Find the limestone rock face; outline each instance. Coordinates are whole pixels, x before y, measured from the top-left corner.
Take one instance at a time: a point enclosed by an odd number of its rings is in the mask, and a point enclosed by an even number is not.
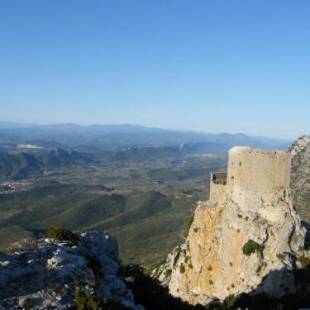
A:
[[[290,150],[292,157],[292,164],[291,185],[293,201],[298,211],[301,216],[305,221],[310,222],[310,136],[302,136],[293,144]]]
[[[115,239],[98,232],[87,232],[80,235],[77,245],[72,245],[68,242],[49,239],[37,240],[34,249],[26,251],[18,251],[10,255],[0,253],[0,309],[75,309],[75,293],[78,288],[84,291],[91,292],[96,298],[114,302],[129,309],[138,310],[143,308],[135,305],[132,293],[118,276],[119,263],[117,243]]]
[[[251,292],[264,293],[272,297],[280,297],[288,293],[294,293],[295,287],[294,277],[290,271],[299,266],[297,257],[309,255],[303,251],[305,239],[305,231],[297,214],[293,207],[289,190],[290,174],[290,154],[286,152],[274,152],[242,147],[235,147],[229,151],[227,178],[214,174],[211,179],[210,200],[206,202],[200,202],[196,209],[186,242],[169,256],[167,262],[154,275],[164,284],[168,286],[171,293],[192,304],[207,304],[214,299],[224,300],[228,296]]]

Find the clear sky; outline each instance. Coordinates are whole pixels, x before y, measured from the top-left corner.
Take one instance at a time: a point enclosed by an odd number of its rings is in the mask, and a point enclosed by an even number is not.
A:
[[[49,0],[0,0],[0,121],[48,123],[68,122],[85,124],[98,123],[130,123],[167,128],[199,130],[209,132],[241,132],[249,134],[282,137],[295,137],[304,133],[310,133],[310,0],[262,0],[256,1],[240,0],[140,0]]]

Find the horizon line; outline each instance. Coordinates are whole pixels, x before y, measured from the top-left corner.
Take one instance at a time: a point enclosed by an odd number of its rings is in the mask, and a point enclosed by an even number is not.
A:
[[[198,134],[213,135],[242,135],[254,138],[264,138],[271,139],[280,140],[284,142],[292,141],[296,139],[296,137],[283,138],[272,136],[267,136],[263,135],[263,136],[253,134],[249,134],[242,132],[215,132],[199,130],[191,129],[184,129],[168,128],[152,126],[145,125],[132,123],[95,123],[61,122],[27,122],[21,121],[23,122],[13,121],[0,121],[0,125],[8,124],[12,126],[7,128],[3,127],[1,129],[9,129],[18,128],[13,125],[19,126],[19,130],[22,129],[24,125],[28,127],[37,126],[75,126],[84,127],[107,126],[125,126],[138,127],[153,130],[161,130],[175,132],[182,132]],[[298,138],[303,135],[297,137]]]

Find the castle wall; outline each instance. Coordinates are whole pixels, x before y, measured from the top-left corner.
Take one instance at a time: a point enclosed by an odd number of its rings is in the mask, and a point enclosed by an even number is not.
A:
[[[248,147],[234,147],[229,151],[227,184],[229,188],[232,188],[238,186],[254,191],[258,191],[262,193],[268,193],[289,188],[290,177],[291,158],[289,152],[279,151],[270,151],[255,149]]]
[[[213,202],[217,202],[221,200],[224,196],[225,191],[226,189],[226,185],[220,184],[216,184],[212,182],[210,182],[210,200]]]

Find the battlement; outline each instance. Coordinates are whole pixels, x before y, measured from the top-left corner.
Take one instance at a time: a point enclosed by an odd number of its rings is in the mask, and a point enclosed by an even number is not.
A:
[[[226,185],[227,183],[227,173],[225,172],[217,172],[215,173],[211,173],[211,182],[215,184]]]
[[[256,149],[248,147],[233,147],[229,152],[228,160],[227,179],[227,184],[229,187],[238,186],[246,188],[250,190],[266,193],[273,192],[282,189],[288,189],[290,182],[291,156],[287,151],[276,151]]]

